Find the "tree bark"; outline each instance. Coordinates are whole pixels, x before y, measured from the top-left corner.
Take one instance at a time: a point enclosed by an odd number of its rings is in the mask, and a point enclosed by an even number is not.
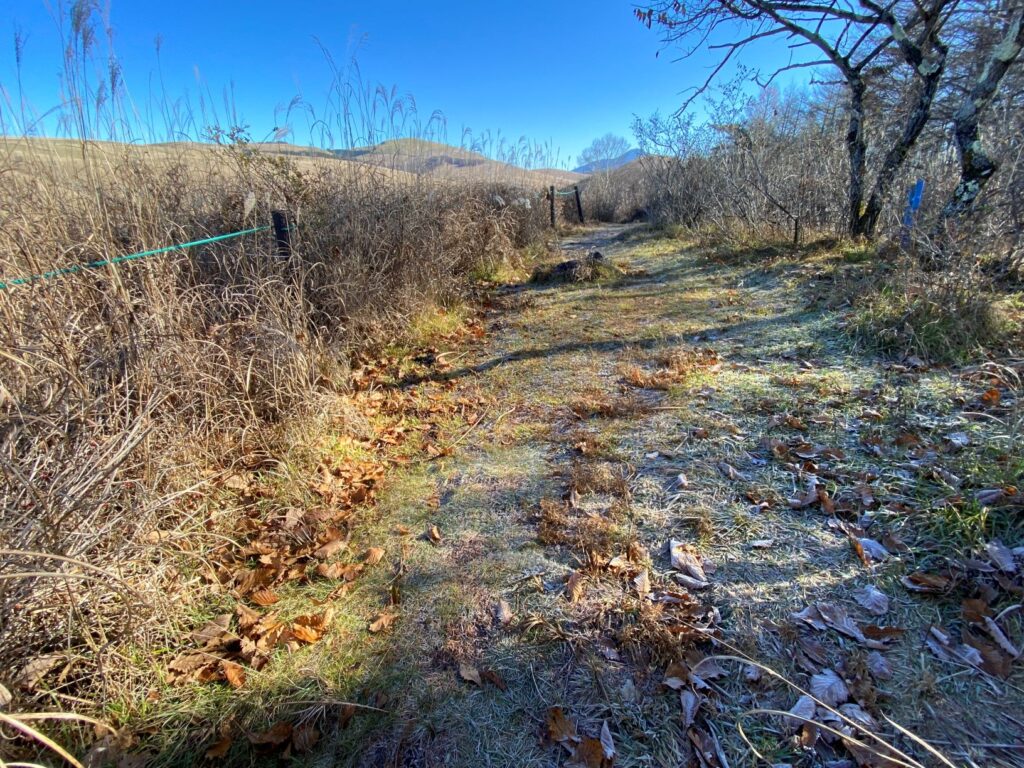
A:
[[[1024,45],[1024,10],[1018,10],[1011,20],[1003,38],[993,51],[981,74],[953,117],[954,132],[961,165],[960,179],[950,199],[944,207],[941,218],[943,224],[948,224],[972,210],[979,195],[998,167],[997,161],[986,153],[980,137],[979,124],[980,117],[991,102],[1003,77],[1019,55]]]
[[[848,74],[847,80],[850,91],[850,110],[848,128],[845,139],[849,158],[848,212],[849,212],[848,227],[851,236],[856,237],[860,235],[859,229],[864,191],[864,180],[866,164],[866,142],[864,136],[864,106],[865,84],[860,76]]]
[[[903,133],[887,153],[875,181],[872,192],[864,211],[857,223],[857,233],[870,239],[874,237],[885,198],[898,172],[930,118],[931,109],[945,67],[946,47],[936,44],[936,56],[922,61],[916,67],[922,79],[916,102],[907,120]]]

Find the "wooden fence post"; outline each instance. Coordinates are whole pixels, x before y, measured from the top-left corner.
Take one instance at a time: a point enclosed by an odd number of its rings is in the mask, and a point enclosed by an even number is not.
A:
[[[580,224],[584,224],[584,215],[582,206],[581,199],[580,191],[578,185],[574,185],[575,199],[579,217]]]
[[[555,188],[553,184],[549,188],[550,217],[550,222],[551,228],[555,228],[556,224],[555,201]]]
[[[285,259],[289,259],[291,254],[290,235],[290,229],[288,225],[287,217],[285,213],[281,211],[274,210],[272,213],[272,223],[279,257]]]

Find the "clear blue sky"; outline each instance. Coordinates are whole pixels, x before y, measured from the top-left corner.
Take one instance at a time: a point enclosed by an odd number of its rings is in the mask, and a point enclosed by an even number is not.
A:
[[[562,161],[576,154],[595,137],[609,131],[629,137],[632,115],[674,111],[682,101],[682,92],[704,80],[714,59],[710,52],[678,63],[676,50],[662,50],[657,30],[648,30],[633,18],[633,4],[619,0],[484,2],[417,2],[398,0],[388,3],[311,0],[227,2],[192,0],[98,0],[100,17],[108,15],[128,91],[141,110],[158,78],[155,39],[162,38],[159,71],[169,94],[197,102],[200,91],[213,96],[221,125],[231,122],[222,105],[224,89],[232,89],[236,108],[256,139],[263,139],[284,120],[274,110],[299,95],[321,111],[332,76],[317,38],[341,67],[356,56],[364,79],[414,95],[423,117],[437,108],[447,117],[449,143],[459,144],[463,126],[479,133],[489,129],[513,140],[523,136],[559,147]],[[38,115],[60,102],[61,45],[55,21],[58,0],[8,0],[0,25],[0,83],[15,103],[18,99],[13,38],[17,29],[25,36],[22,76],[24,97]],[[788,59],[785,47],[757,51],[761,67]],[[305,118],[291,119],[292,141],[303,144],[311,140]]]

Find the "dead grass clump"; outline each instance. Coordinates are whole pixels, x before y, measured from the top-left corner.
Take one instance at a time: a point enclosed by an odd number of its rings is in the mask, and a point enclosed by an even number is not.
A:
[[[545,265],[537,267],[532,274],[531,281],[536,284],[547,284],[593,282],[604,282],[619,279],[625,274],[598,251],[581,259],[570,260],[551,265]]]
[[[599,494],[606,494],[622,498],[628,498],[630,494],[629,483],[630,469],[625,464],[602,461],[577,460],[573,461],[570,467],[568,479],[570,487],[580,494],[594,493]]]
[[[720,366],[719,358],[715,350],[705,349],[675,348],[657,357],[654,361],[658,367],[652,371],[635,364],[620,366],[620,374],[626,383],[639,388],[647,389],[668,390],[673,386],[683,384],[698,373],[718,370]]]
[[[537,540],[547,546],[563,546],[568,548],[584,562],[592,562],[594,558],[605,559],[626,546],[626,535],[612,518],[598,513],[580,510],[571,510],[565,502],[542,499],[539,505]]]
[[[849,281],[844,290],[853,308],[848,327],[852,335],[862,343],[882,353],[900,356],[915,355],[934,362],[962,362],[997,347],[1005,341],[1008,325],[998,308],[988,282],[974,266],[960,263],[940,271],[925,271],[915,259],[898,256],[897,263],[870,271],[859,279]]]
[[[645,415],[651,411],[651,405],[635,393],[626,393],[616,396],[612,396],[600,390],[593,390],[578,397],[571,402],[568,407],[577,418],[586,419],[595,417],[612,418],[624,418]]]

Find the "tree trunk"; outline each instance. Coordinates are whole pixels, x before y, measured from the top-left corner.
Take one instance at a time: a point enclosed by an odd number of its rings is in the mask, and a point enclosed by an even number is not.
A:
[[[945,67],[946,51],[945,46],[936,46],[936,55],[918,64],[917,69],[923,80],[916,101],[908,118],[902,134],[896,143],[888,151],[877,176],[870,197],[863,213],[859,218],[857,229],[858,233],[869,239],[874,237],[885,198],[897,174],[926,125],[930,117],[931,108]]]
[[[1003,38],[993,51],[980,76],[953,117],[954,133],[961,164],[961,175],[957,186],[942,212],[942,223],[947,224],[971,211],[979,195],[997,168],[997,162],[986,154],[980,138],[979,125],[980,116],[990,103],[1003,77],[1019,55],[1024,45],[1024,10],[1018,10],[1012,19]]]
[[[860,236],[861,209],[863,200],[866,159],[866,144],[864,136],[864,104],[865,84],[859,75],[848,75],[847,79],[850,90],[850,111],[848,128],[845,140],[849,156],[849,186],[848,191],[849,215],[848,222],[849,234],[855,238]]]

